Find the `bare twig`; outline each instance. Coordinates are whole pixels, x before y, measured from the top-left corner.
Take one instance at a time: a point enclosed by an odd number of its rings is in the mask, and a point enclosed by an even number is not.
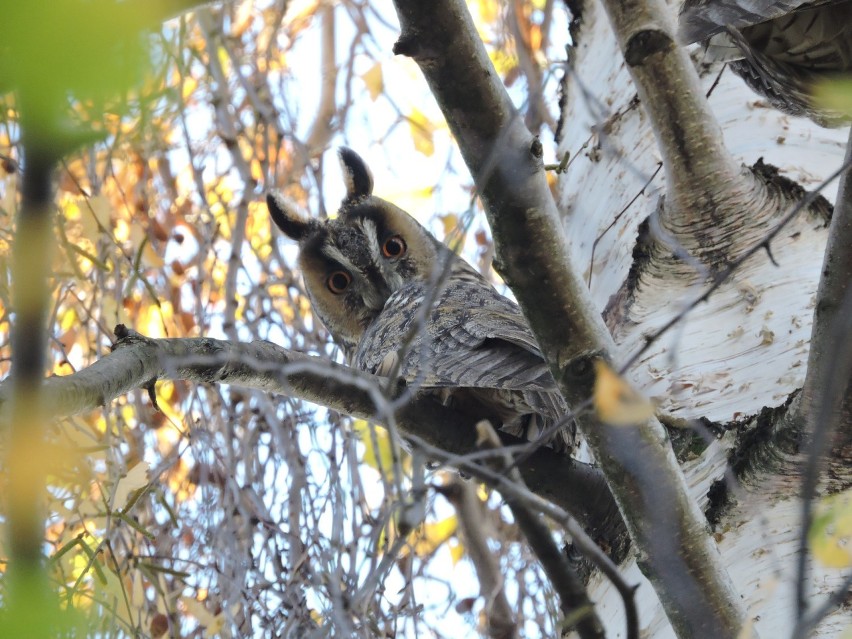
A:
[[[213,96],[213,103],[219,135],[231,155],[234,167],[238,173],[244,186],[242,194],[236,208],[237,213],[231,233],[232,246],[225,279],[225,305],[224,330],[231,339],[237,339],[236,316],[238,303],[237,298],[237,279],[242,266],[240,255],[245,239],[246,223],[248,216],[248,202],[252,197],[256,181],[252,176],[250,165],[244,156],[238,140],[239,128],[230,110],[231,98],[228,82],[219,59],[219,47],[228,47],[221,35],[221,15],[216,21],[210,10],[205,9],[198,12],[198,22],[204,32],[208,52],[207,61],[216,85],[211,89]]]
[[[445,496],[455,507],[467,554],[470,558],[476,572],[480,587],[480,591],[485,600],[485,614],[487,621],[487,634],[494,639],[510,639],[519,637],[518,629],[513,612],[506,595],[504,579],[494,554],[488,544],[487,529],[482,505],[476,493],[476,487],[472,483],[458,479],[445,486],[435,486],[435,490]]]
[[[529,508],[545,515],[564,529],[571,537],[574,545],[584,557],[594,564],[614,585],[622,597],[632,597],[634,588],[625,581],[614,562],[599,546],[572,515],[553,503],[547,501],[529,491],[523,484],[518,484],[505,475],[503,471],[499,472],[494,471],[482,464],[473,462],[468,458],[447,455],[445,451],[425,442],[414,435],[411,442],[422,449],[426,454],[435,459],[443,459],[478,478],[506,497],[522,502]],[[501,439],[505,442],[504,436],[500,434]],[[507,452],[505,447],[502,452]]]

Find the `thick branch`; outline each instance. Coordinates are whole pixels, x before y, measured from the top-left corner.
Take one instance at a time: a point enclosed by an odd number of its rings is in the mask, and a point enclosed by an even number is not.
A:
[[[590,396],[594,380],[592,361],[596,357],[611,358],[616,349],[578,274],[572,271],[556,208],[547,186],[541,162],[541,148],[525,128],[489,60],[463,2],[449,0],[423,3],[416,0],[395,0],[402,30],[394,52],[413,57],[421,68],[449,124],[484,201],[494,236],[497,253],[496,265],[518,299],[568,403],[575,406]],[[580,424],[616,498],[644,565],[662,600],[670,621],[680,636],[736,637],[744,615],[696,504],[689,498],[683,477],[660,424],[655,420],[633,428],[616,428],[601,422],[591,415],[580,416]]]
[[[797,571],[797,611],[800,622],[807,610],[806,578],[807,574],[807,534],[812,522],[812,503],[815,498],[826,451],[833,446],[838,452],[837,476],[841,485],[848,484],[850,477],[849,460],[852,455],[852,344],[849,339],[852,323],[852,192],[852,171],[847,170],[841,177],[818,289],[812,330],[807,372],[800,401],[790,422],[795,428],[805,423],[805,433],[810,439],[802,489],[802,522]],[[847,146],[846,163],[852,162],[852,128]]]
[[[838,320],[842,320],[842,308],[852,289],[852,191],[852,172],[848,168],[840,179],[837,197],[824,256],[821,279],[818,287],[808,362],[808,368],[798,412],[801,416],[814,416],[819,405],[818,391],[828,385],[828,375],[838,354],[833,328]],[[833,407],[832,421],[839,427],[843,443],[849,447],[852,441],[852,388],[836,399],[842,401]],[[847,168],[852,162],[852,128],[850,134],[845,162]]]
[[[120,327],[115,330],[122,338],[112,353],[73,375],[48,378],[44,383],[45,402],[52,415],[68,415],[94,409],[121,395],[161,379],[184,380],[203,383],[225,383],[297,397],[361,419],[375,419],[389,408],[383,393],[389,380],[333,363],[325,359],[292,352],[269,342],[235,343],[207,338],[149,339]],[[595,539],[612,545],[620,531],[617,510],[599,470],[547,449],[540,449],[521,466],[524,479],[530,489],[573,514]],[[465,455],[477,451],[474,425],[430,396],[419,396],[395,411],[394,416],[399,429],[454,455]],[[10,383],[0,384],[0,403],[8,402],[11,394]],[[523,440],[501,433],[505,445],[524,445]]]
[[[675,233],[682,228],[708,227],[718,224],[713,215],[720,199],[740,191],[747,192],[756,187],[753,180],[747,179],[724,145],[721,130],[703,93],[696,70],[685,48],[677,45],[670,7],[662,0],[602,0],[644,109],[650,120],[662,156],[667,178],[666,203],[666,223]]]

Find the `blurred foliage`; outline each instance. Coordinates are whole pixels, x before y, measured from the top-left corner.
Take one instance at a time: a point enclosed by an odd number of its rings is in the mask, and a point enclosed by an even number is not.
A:
[[[604,360],[595,360],[595,382],[593,394],[593,404],[598,417],[603,421],[618,426],[632,426],[643,422],[654,416],[655,408],[652,402],[633,388],[626,379],[617,373]]]
[[[445,126],[412,62],[389,55],[396,34],[391,4],[342,1],[324,16],[321,2],[229,1],[160,22],[188,2],[99,0],[3,1],[0,72],[0,376],[9,371],[9,254],[20,197],[24,129],[38,144],[53,145],[57,155],[74,148],[57,167],[51,274],[49,368],[45,374],[66,375],[87,366],[108,351],[117,322],[152,337],[222,336],[241,340],[268,339],[293,349],[343,359],[311,312],[294,265],[294,250],[271,233],[263,193],[278,187],[300,208],[325,215],[326,172],[336,145],[356,139],[365,124],[392,166],[400,149],[429,158],[430,174],[446,175],[461,205],[416,171],[391,195],[446,238],[471,205],[469,178],[461,173]],[[448,505],[429,502],[427,518],[375,582],[369,579],[386,548],[388,527],[410,484],[410,460],[404,456],[398,474],[392,472],[387,432],[284,398],[228,387],[200,387],[168,382],[157,384],[158,412],[140,390],[90,414],[62,420],[50,427],[47,445],[59,453],[47,481],[49,516],[44,527],[49,585],[11,585],[5,577],[9,550],[0,546],[0,599],[32,605],[47,629],[60,626],[48,610],[74,612],[72,623],[58,612],[67,633],[106,636],[283,636],[328,623],[344,636],[375,636],[421,623],[458,629],[460,619],[474,632],[479,607],[446,620],[446,606],[478,594]],[[507,549],[505,570],[525,573],[517,605],[530,623],[550,628],[553,602],[530,594],[543,587],[510,521],[495,505],[493,532]],[[511,17],[497,0],[471,2],[474,17],[501,74],[518,91],[518,53],[506,22]],[[540,25],[551,22],[552,3],[524,3],[519,29],[541,69],[565,52],[548,46]],[[323,98],[317,78],[323,54],[335,60],[330,117],[312,118]],[[487,270],[492,252],[488,230],[474,223],[466,248],[470,260]],[[0,636],[19,636],[16,616],[0,617]],[[336,611],[347,600],[346,629]],[[331,35],[332,51],[324,50],[322,34]],[[452,565],[464,579],[446,573]]]
[[[815,89],[815,96],[818,103],[824,108],[842,115],[848,118],[852,118],[852,78],[848,77],[841,77],[836,79],[820,82]]]
[[[839,493],[824,497],[817,503],[813,520],[808,537],[814,557],[825,566],[836,568],[849,568],[852,564],[852,489],[848,489]]]

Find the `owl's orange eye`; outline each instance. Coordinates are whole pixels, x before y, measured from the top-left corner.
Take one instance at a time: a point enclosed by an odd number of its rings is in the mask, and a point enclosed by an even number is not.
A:
[[[335,294],[340,294],[347,288],[351,281],[351,277],[350,274],[343,270],[339,270],[330,274],[327,280],[327,285],[330,291]]]
[[[407,246],[401,235],[394,235],[386,239],[382,247],[382,254],[387,258],[397,258],[402,256],[407,250]]]

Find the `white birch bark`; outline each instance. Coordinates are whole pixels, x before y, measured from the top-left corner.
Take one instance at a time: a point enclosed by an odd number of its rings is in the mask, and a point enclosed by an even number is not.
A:
[[[703,417],[721,424],[748,420],[766,407],[780,407],[804,381],[814,302],[827,234],[825,219],[804,211],[770,244],[777,268],[764,251],[755,255],[705,303],[694,309],[682,324],[657,341],[628,374],[636,386],[672,415],[689,419]],[[635,100],[636,93],[604,11],[597,2],[586,2],[567,88],[560,152],[573,155],[567,172],[559,180],[559,204],[575,267],[585,276],[601,312],[629,275],[639,226],[654,212],[665,187],[663,170],[651,179],[661,159],[647,117]],[[751,477],[738,498],[738,506],[717,525],[718,547],[761,637],[787,637],[792,629],[794,610],[794,555],[799,534],[798,476],[780,475]],[[807,120],[787,116],[771,108],[730,71],[725,70],[709,101],[724,133],[725,145],[738,161],[751,167],[760,157],[806,189],[813,189],[843,162],[848,129],[824,129]],[[700,277],[657,283],[642,278],[627,316],[609,322],[623,359],[644,344],[644,337],[670,319],[710,284]],[[725,475],[728,451],[737,444],[732,430],[684,468],[694,496],[705,506],[707,488]],[[674,637],[652,588],[633,564],[627,574],[641,586],[637,594],[643,631],[653,638]],[[611,637],[623,632],[622,606],[612,587],[597,581],[591,593]],[[719,233],[736,235],[740,249],[760,241],[778,219],[759,225],[741,224],[747,220],[726,219]],[[814,566],[810,581],[813,605],[838,587],[842,572]],[[836,612],[821,625],[815,636],[833,637],[852,624],[852,613]],[[702,84],[709,91],[721,68],[703,69]],[[836,192],[836,182],[822,192],[832,202]],[[703,57],[696,47],[694,59]]]

